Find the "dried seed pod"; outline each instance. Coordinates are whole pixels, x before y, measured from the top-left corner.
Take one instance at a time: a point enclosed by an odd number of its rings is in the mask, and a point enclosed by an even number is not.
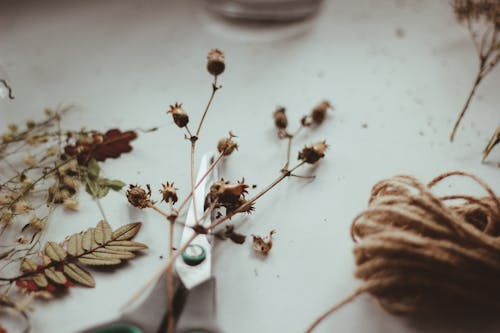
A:
[[[225,62],[224,54],[221,50],[217,49],[213,49],[209,51],[207,58],[207,68],[208,72],[212,75],[217,76],[223,73],[225,69]]]
[[[162,195],[162,201],[169,202],[173,204],[175,204],[178,200],[177,194],[176,191],[178,189],[173,187],[174,183],[172,182],[173,183],[166,182],[168,183],[162,184],[163,188],[159,191]]]
[[[253,243],[252,247],[254,251],[260,255],[264,255],[264,256],[268,255],[268,254],[271,249],[273,244],[272,241],[272,237],[276,232],[277,231],[273,230],[269,233],[269,236],[264,238],[263,238],[259,236],[252,235],[253,239]],[[266,238],[268,238],[267,242]]]
[[[126,194],[128,200],[130,204],[138,208],[142,209],[147,207],[152,203],[150,199],[151,194],[151,190],[148,184],[147,187],[148,191],[145,190],[139,186],[130,184]]]
[[[169,111],[168,109],[167,113],[171,113],[175,124],[179,127],[181,128],[185,127],[188,123],[189,121],[189,117],[186,113],[182,107],[182,103],[176,103],[174,104],[169,106]]]
[[[298,155],[298,159],[310,164],[313,164],[317,162],[317,161],[325,156],[325,150],[329,147],[326,143],[326,141],[322,141],[313,145],[304,147],[299,153]]]
[[[277,107],[273,114],[274,124],[275,122],[275,127],[279,130],[284,130],[287,128],[288,124],[288,120],[286,114],[285,115],[286,109],[283,107]]]
[[[233,150],[238,150],[238,144],[234,142],[233,137],[237,137],[231,132],[229,132],[229,137],[227,138],[223,138],[218,142],[217,146],[217,150],[225,156],[227,156],[233,153],[235,151]]]
[[[310,116],[312,120],[312,122],[316,125],[321,125],[326,118],[327,112],[330,107],[331,109],[331,104],[327,101],[325,100],[320,103],[315,107],[311,110]]]

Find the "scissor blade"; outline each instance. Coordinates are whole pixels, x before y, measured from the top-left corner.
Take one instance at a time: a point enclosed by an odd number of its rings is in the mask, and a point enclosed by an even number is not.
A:
[[[199,264],[194,266],[186,264],[181,255],[176,262],[176,270],[178,275],[186,288],[190,289],[210,278],[211,274],[211,245],[206,236],[207,235],[198,235],[190,244],[200,246],[205,252],[205,259]],[[204,213],[204,203],[206,194],[208,193],[209,187],[218,177],[217,168],[214,168],[203,180],[195,191],[191,204],[189,207],[186,220],[181,239],[180,247],[184,246],[195,233],[191,227],[195,226],[196,222],[196,218],[200,219]],[[202,156],[196,181],[196,185],[204,177],[213,161],[215,160],[216,156],[214,153],[207,153]],[[211,223],[210,216],[205,221],[204,225],[207,226]],[[196,210],[196,217],[195,216],[195,208]]]

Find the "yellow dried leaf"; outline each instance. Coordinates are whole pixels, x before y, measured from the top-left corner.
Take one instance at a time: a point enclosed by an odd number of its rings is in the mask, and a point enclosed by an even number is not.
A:
[[[97,258],[108,259],[108,258],[129,259],[134,258],[135,256],[132,252],[111,250],[106,248],[100,248],[91,253]]]
[[[33,272],[37,270],[37,264],[31,260],[27,258],[24,258],[21,263],[21,270],[24,272]]]
[[[50,242],[49,240],[46,245],[44,250],[46,255],[53,260],[59,262],[63,260],[67,257],[67,253],[66,252],[62,246],[55,242]]]
[[[62,272],[58,271],[56,271],[54,267],[51,267],[44,270],[44,272],[45,276],[55,283],[57,284],[64,285],[67,281],[66,277],[65,276]]]
[[[43,288],[47,286],[48,284],[48,282],[46,278],[43,274],[37,274],[33,276],[33,280],[37,286]]]
[[[77,265],[73,263],[72,263],[65,265],[63,269],[65,274],[69,277],[76,282],[88,287],[92,287],[91,288],[95,287],[95,282],[92,276],[88,272]]]
[[[84,250],[82,246],[82,239],[83,237],[81,233],[77,234],[75,234],[70,237],[67,242],[67,251],[70,255],[74,256],[78,256],[84,253]]]
[[[93,266],[107,266],[116,265],[121,263],[121,260],[116,258],[102,259],[95,258],[95,256],[88,255],[84,255],[78,259],[80,262],[86,265]]]
[[[123,226],[119,228],[115,231],[113,232],[112,237],[113,240],[128,240],[134,237],[140,229],[143,223],[139,222],[134,222],[136,223],[131,223]]]
[[[118,251],[138,251],[143,250],[148,248],[145,244],[137,242],[124,240],[126,241],[113,241],[109,242],[106,246],[106,249]]]
[[[84,232],[82,239],[82,246],[84,250],[88,251],[96,247],[96,244],[94,240],[93,229],[94,228],[91,228]]]
[[[112,232],[111,226],[104,220],[101,220],[94,229],[94,238],[96,243],[100,245],[102,245],[111,240]]]

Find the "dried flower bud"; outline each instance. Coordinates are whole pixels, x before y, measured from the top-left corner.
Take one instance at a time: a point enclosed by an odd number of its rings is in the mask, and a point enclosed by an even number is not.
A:
[[[167,113],[171,113],[175,124],[179,127],[181,128],[185,127],[188,123],[189,121],[189,117],[183,109],[182,107],[182,103],[175,103],[174,105],[170,105],[168,110]]]
[[[12,221],[13,214],[11,209],[7,208],[3,208],[1,211],[0,224],[5,225],[7,225],[11,223]]]
[[[12,124],[8,124],[8,128],[12,134],[13,132],[14,134],[18,132],[18,126],[16,124],[10,123]]]
[[[253,243],[252,247],[254,251],[260,255],[264,255],[264,256],[268,255],[268,254],[271,249],[273,244],[272,241],[272,237],[276,232],[277,231],[273,230],[269,233],[269,236],[264,238],[263,238],[259,236],[252,235],[253,239]],[[268,238],[267,242],[266,238]]]
[[[0,195],[0,206],[9,204],[12,200],[13,199],[11,195]]]
[[[64,208],[65,208],[72,211],[77,211],[78,209],[79,203],[77,200],[73,199],[67,199],[63,201]]]
[[[33,129],[36,125],[35,121],[30,119],[31,120],[27,120],[26,123],[26,127],[29,129]]]
[[[159,190],[162,195],[162,201],[169,202],[173,204],[175,204],[176,203],[178,199],[176,191],[178,189],[173,187],[174,183],[173,182],[171,183],[167,182],[166,184],[162,184],[163,188],[163,189]]]
[[[244,177],[242,180],[237,182],[237,184],[232,184],[227,181],[221,180],[213,183],[210,188],[210,191],[205,199],[205,210],[213,204],[215,204],[215,208],[223,207],[226,208],[226,213],[232,212],[239,208],[246,203],[245,194],[248,194],[247,189],[249,185],[244,183]],[[249,205],[239,212],[246,212],[250,213],[253,209],[253,205]]]
[[[312,110],[310,114],[312,121],[315,125],[321,125],[325,119],[327,114],[327,109],[331,108],[331,104],[327,101],[323,101],[315,107]]]
[[[18,200],[13,206],[13,210],[15,214],[24,214],[31,210],[31,207],[26,201],[22,200]]]
[[[80,181],[77,178],[69,176],[64,176],[62,179],[62,183],[69,191],[74,193],[75,192],[79,189],[80,185]]]
[[[130,204],[138,208],[142,209],[148,207],[151,203],[150,197],[151,195],[151,191],[149,185],[147,185],[148,192],[139,186],[130,184],[126,194],[128,200]]]
[[[217,150],[225,156],[232,154],[234,150],[238,150],[238,144],[234,142],[233,137],[237,137],[231,132],[229,132],[229,137],[227,138],[223,138],[218,142],[217,146]]]
[[[40,231],[44,229],[46,225],[45,221],[35,216],[33,217],[32,217],[29,223],[29,226],[35,230],[38,231]]]
[[[298,155],[298,159],[310,164],[313,164],[317,162],[317,161],[325,156],[325,150],[329,147],[326,143],[326,141],[322,141],[313,145],[304,147],[299,153]]]
[[[275,126],[278,130],[283,130],[287,128],[288,124],[288,120],[286,114],[285,115],[286,109],[283,107],[279,107],[274,111],[273,115]]]
[[[29,242],[29,240],[25,237],[21,235],[16,238],[16,242],[22,245],[28,244]]]
[[[217,76],[223,73],[225,69],[225,64],[224,53],[218,49],[213,49],[209,51],[207,58],[207,68],[208,72],[212,75]]]
[[[33,155],[28,155],[23,158],[23,163],[28,167],[32,167],[36,165],[37,164],[37,160],[35,156]]]

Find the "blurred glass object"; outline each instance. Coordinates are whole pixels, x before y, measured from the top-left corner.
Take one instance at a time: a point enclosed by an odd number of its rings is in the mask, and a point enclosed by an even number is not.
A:
[[[206,0],[207,5],[209,10],[227,19],[236,20],[268,22],[287,22],[303,20],[313,16],[319,9],[322,0]]]

